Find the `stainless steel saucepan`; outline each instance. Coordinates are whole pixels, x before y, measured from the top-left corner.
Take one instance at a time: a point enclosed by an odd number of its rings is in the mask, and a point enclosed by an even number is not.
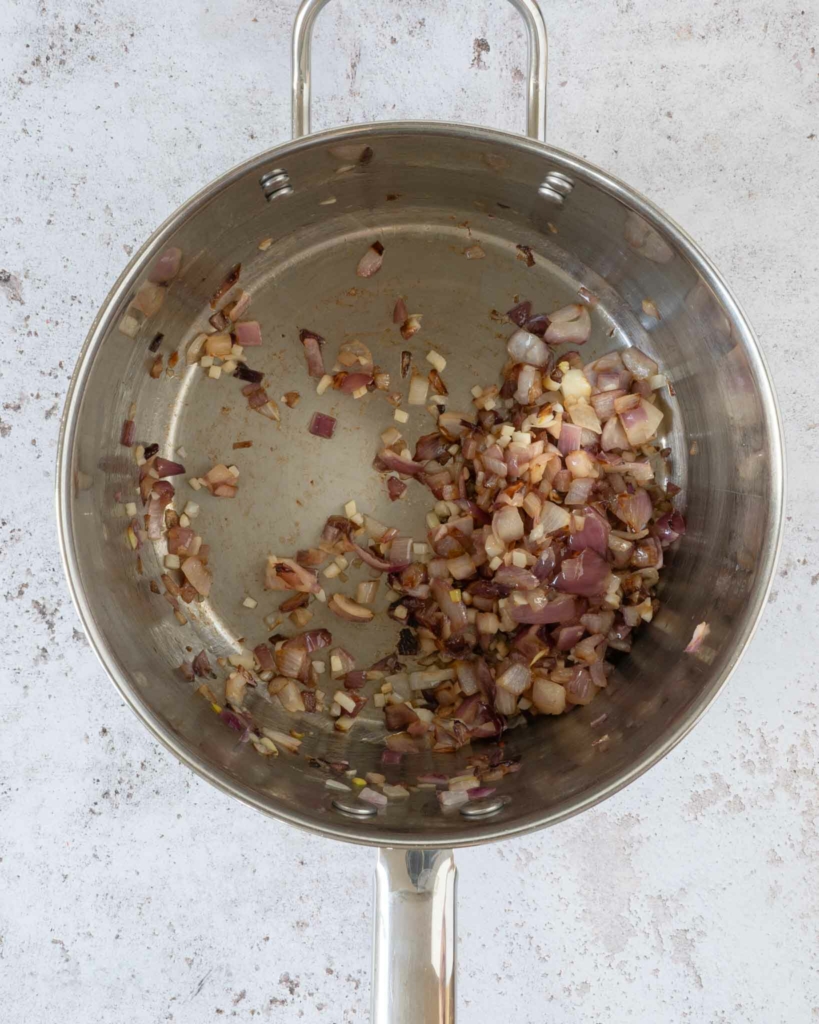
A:
[[[195,195],[157,230],[125,269],[92,326],[77,366],[64,413],[59,458],[59,530],[69,584],[86,631],[106,670],[143,723],[182,761],[222,790],[283,821],[337,839],[378,847],[373,1023],[452,1021],[454,1013],[454,847],[515,836],[564,820],[610,796],[659,760],[688,732],[722,687],[749,642],[766,599],[779,543],[783,504],[782,436],[771,382],[751,327],[715,268],[691,239],[648,200],[590,164],[545,143],[546,32],[536,0],[512,0],[529,34],[528,137],[449,123],[394,122],[309,134],[311,30],[327,0],[303,0],[293,34],[293,140],[239,165]],[[270,726],[303,731],[302,756],[261,757],[237,738],[174,668],[203,647],[215,655],[235,653],[245,637],[264,639],[261,616],[276,607],[261,585],[265,557],[314,542],[326,518],[350,499],[379,519],[423,538],[428,498],[419,486],[393,506],[371,464],[377,438],[393,413],[384,401],[354,401],[333,391],[319,398],[306,376],[299,327],[310,327],[334,344],[358,336],[372,348],[376,362],[396,374],[402,342],[389,317],[399,293],[424,315],[424,334],[447,359],[453,409],[469,405],[471,386],[496,381],[505,354],[489,312],[529,296],[547,312],[573,299],[581,285],[599,297],[588,353],[635,344],[655,358],[673,382],[664,435],[688,526],[662,577],[661,610],[592,705],[512,731],[505,736],[508,756],[521,758],[523,770],[500,781],[495,796],[445,815],[428,789],[379,812],[327,783],[315,759],[346,760],[361,774],[379,769],[383,743],[381,712],[366,710],[346,737],[336,733],[326,715],[291,716],[261,701],[253,710]],[[214,590],[181,627],[148,582],[162,573],[162,545],[142,550],[143,576],[126,541],[122,509],[137,480],[132,451],[119,446],[120,430],[133,405],[138,439],[171,456],[183,446],[189,475],[202,474],[216,461],[236,462],[241,472],[239,493],[232,503],[204,498],[197,527],[211,547]],[[303,398],[293,410],[283,406],[280,427],[249,409],[232,377],[214,380],[182,359],[174,374],[151,378],[149,343],[161,331],[164,356],[184,347],[208,323],[210,297],[236,263],[266,340],[253,364],[272,378],[271,397],[298,390]],[[160,253],[171,245],[183,250],[183,267],[158,312],[132,338],[118,329],[126,309]],[[327,621],[336,640],[368,664],[394,649],[394,623],[382,615],[368,628]],[[467,748],[457,754],[408,757],[393,773],[413,781],[421,770],[452,772],[470,756]],[[386,247],[384,267],[367,282],[355,277],[356,262],[376,238]],[[307,422],[316,408],[339,416],[331,442],[308,435]],[[695,626],[705,620],[711,631],[697,654],[682,654]],[[487,257],[464,259],[464,248],[479,242]],[[605,712],[606,743],[589,723]],[[520,245],[532,247],[534,266],[518,259]],[[662,318],[645,315],[642,300],[651,298]],[[248,592],[260,600],[255,611],[242,606]],[[252,440],[253,447],[233,451],[238,439]]]

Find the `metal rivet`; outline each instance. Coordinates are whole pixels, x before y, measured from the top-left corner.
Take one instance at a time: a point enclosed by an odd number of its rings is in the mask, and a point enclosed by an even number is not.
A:
[[[555,171],[551,171],[546,176],[539,188],[539,194],[544,198],[558,206],[562,206],[565,198],[570,194],[574,187],[574,181],[566,175],[561,172]]]
[[[489,816],[499,812],[509,800],[499,797],[495,798],[475,801],[465,805],[460,808],[461,815],[467,818],[479,818]]]
[[[285,169],[277,168],[262,175],[259,180],[260,185],[267,200],[270,201],[276,198],[294,193],[290,181],[289,176]]]
[[[341,799],[333,799],[332,804],[333,808],[339,812],[348,816],[359,818],[367,818],[375,816],[377,810],[374,806],[361,803],[357,803],[347,802]]]

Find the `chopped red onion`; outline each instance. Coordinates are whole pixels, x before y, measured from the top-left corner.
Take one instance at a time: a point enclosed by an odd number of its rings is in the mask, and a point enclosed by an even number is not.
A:
[[[156,260],[148,276],[150,282],[158,284],[167,284],[177,276],[181,264],[182,250],[176,247],[171,247],[163,252]]]
[[[378,240],[372,244],[359,261],[356,272],[359,277],[366,278],[371,277],[379,271],[383,262],[384,247]]]
[[[522,405],[530,405],[535,403],[542,393],[541,375],[538,367],[531,365],[522,365],[518,376],[516,390],[514,396],[516,401]]]
[[[387,479],[387,487],[389,496],[391,501],[395,501],[402,497],[408,486],[399,477],[394,476]]]
[[[506,506],[494,514],[492,522],[492,528],[494,533],[502,542],[507,543],[521,539],[524,534],[524,525],[520,513],[515,506]]]
[[[377,458],[378,462],[385,468],[404,475],[413,476],[418,476],[424,472],[424,465],[409,459],[404,458],[398,455],[390,449],[386,448],[379,451]]]
[[[414,753],[418,751],[418,747],[412,737],[403,732],[399,733],[394,733],[386,737],[385,743],[389,751],[400,754],[407,753]],[[382,755],[382,763],[400,763],[395,760],[387,762]]]
[[[587,668],[578,668],[571,679],[565,684],[566,698],[569,703],[579,705],[589,704],[597,692]]]
[[[569,344],[582,344],[589,339],[591,331],[591,319],[587,307],[578,303],[564,307],[549,315],[550,323],[544,337],[546,342],[553,345]]]
[[[120,445],[127,447],[132,447],[136,436],[135,423],[133,419],[124,420],[120,438]]]
[[[366,564],[377,571],[391,573],[399,571],[407,566],[411,560],[411,556],[409,552],[401,552],[406,554],[406,560],[401,562],[394,562],[391,558],[387,559],[381,558],[373,554],[369,549],[354,543],[353,542],[352,547],[355,552],[362,560]],[[413,540],[409,539],[410,550]]]
[[[478,786],[466,791],[469,801],[475,801],[484,799],[492,795],[497,791],[495,787]]]
[[[496,685],[519,697],[530,685],[531,677],[531,672],[526,664],[519,662],[514,662],[496,677]]]
[[[686,524],[682,515],[678,511],[674,510],[662,516],[656,523],[657,536],[663,548],[667,548],[677,540],[678,538],[686,533]]]
[[[644,353],[640,350],[633,346],[623,350],[621,354],[622,361],[626,367],[633,375],[638,380],[645,380],[657,374],[659,369],[658,364]]]
[[[583,522],[582,528],[577,529],[572,524],[570,542],[570,548],[574,551],[581,551],[587,548],[592,548],[602,557],[606,557],[608,550],[608,541],[611,528],[607,520],[592,508],[584,508],[582,512]]]
[[[393,312],[393,323],[398,324],[403,324],[408,315],[406,304],[403,298],[399,297],[395,304]]]
[[[585,628],[581,625],[569,625],[559,629],[557,636],[556,646],[558,651],[567,651],[572,649],[581,640],[585,633]]]
[[[582,428],[578,425],[568,422],[564,420],[561,425],[558,447],[561,455],[565,456],[572,452],[580,449],[581,443]]]
[[[564,503],[571,506],[578,505],[583,505],[589,501],[595,482],[593,478],[587,477],[580,477],[572,480],[565,497]]]
[[[179,526],[169,528],[167,537],[168,543],[168,552],[171,554],[187,554],[187,550],[194,538],[194,532],[192,529]]]
[[[419,722],[418,716],[413,709],[403,702],[398,704],[387,704],[384,708],[384,715],[387,728],[392,731],[404,731],[409,725]]]
[[[442,580],[434,579],[431,583],[432,594],[441,609],[450,621],[454,633],[465,628],[468,624],[467,608],[462,600],[454,601],[451,595],[449,585]]]
[[[427,462],[431,460],[437,460],[448,457],[448,442],[437,432],[421,436],[416,443],[414,458],[416,462]]]
[[[627,448],[629,443],[625,433],[618,417],[614,416],[604,424],[600,442],[601,448],[605,451],[610,451],[615,449],[622,450]]]
[[[335,418],[316,411],[312,417],[308,428],[309,432],[315,436],[326,439],[332,438],[334,434],[337,422]]]
[[[250,347],[257,347],[262,345],[262,340],[260,324],[256,321],[241,321],[233,324],[233,330],[235,337],[235,343],[245,348]]]
[[[388,802],[388,798],[382,793],[367,786],[360,790],[358,797],[362,802],[367,803],[378,808],[382,808],[386,806]]]
[[[157,456],[154,462],[154,468],[157,474],[160,479],[185,473],[185,467],[178,463]]]
[[[515,306],[506,313],[506,316],[519,327],[523,327],[526,322],[531,316],[532,303],[528,301],[524,301]]]
[[[427,785],[444,786],[448,785],[449,777],[443,774],[437,773],[426,773],[417,777],[417,783],[420,785]]]
[[[701,622],[695,628],[692,637],[685,649],[685,653],[696,653],[701,647],[703,642],[710,632],[710,626],[705,622]]]
[[[540,625],[570,621],[576,614],[576,603],[572,597],[564,595],[556,598],[537,611],[533,610],[529,604],[511,606],[508,610],[513,621],[522,623]]]
[[[208,656],[206,652],[202,650],[194,658],[192,662],[192,669],[196,677],[206,677],[212,675],[212,670]]]
[[[321,588],[314,572],[300,565],[294,560],[272,556],[268,556],[265,577],[265,589],[276,591],[292,590],[310,593],[318,593]]]
[[[270,648],[265,644],[261,644],[254,648],[254,655],[260,667],[260,671],[277,671],[276,660]]]
[[[514,565],[507,566],[503,565],[495,572],[494,582],[512,590],[530,591],[536,589],[539,585],[539,578],[528,570]]]
[[[390,571],[397,571],[396,567],[400,567],[407,566],[411,562],[413,541],[411,537],[397,537],[391,542],[388,554],[389,559],[393,567]]]
[[[536,314],[526,321],[523,326],[529,333],[534,334],[543,339],[550,324],[550,318],[544,314]]]
[[[443,810],[453,810],[469,802],[468,790],[457,790],[453,791],[443,790],[437,793],[438,800]]]
[[[540,338],[520,328],[512,334],[507,344],[507,351],[515,363],[525,364],[535,367],[545,367],[549,364],[551,357],[547,345]]]
[[[598,418],[601,422],[605,422],[615,415],[615,401],[623,396],[627,393],[619,388],[615,390],[606,390],[590,397],[591,404]]]
[[[613,507],[614,514],[628,526],[635,533],[641,532],[646,526],[652,514],[653,510],[651,499],[647,492],[642,488],[638,488],[632,493],[619,494]]]
[[[194,555],[185,559],[181,565],[181,570],[186,578],[201,596],[207,597],[210,591],[212,583],[212,577],[210,572],[200,559]]]
[[[367,683],[367,670],[354,670],[346,673],[344,677],[344,685],[346,689],[360,689]]]
[[[365,373],[348,373],[342,382],[340,390],[346,394],[352,394],[362,388],[368,387],[373,381],[372,375]]]
[[[605,592],[611,574],[607,562],[591,548],[586,548],[576,557],[563,560],[560,573],[554,583],[557,589],[566,593],[590,597],[599,595]]]
[[[302,329],[299,336],[304,349],[309,376],[316,378],[322,378],[325,374],[325,368],[321,349],[324,339],[319,335],[309,330]]]

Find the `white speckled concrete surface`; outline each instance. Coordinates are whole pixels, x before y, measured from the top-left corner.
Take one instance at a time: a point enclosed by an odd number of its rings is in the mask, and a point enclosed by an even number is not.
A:
[[[58,421],[71,369],[93,315],[131,252],[170,211],[224,168],[287,136],[289,36],[296,1],[2,0],[0,64],[0,451],[6,483],[0,505],[0,567],[4,629],[0,757],[0,1012],[7,1024],[143,1024],[238,1020],[353,1022],[367,1020],[372,854],[299,834],[260,816],[202,783],[153,743],[107,681],[78,627],[57,555],[52,495]],[[550,138],[647,192],[703,244],[743,302],[770,360],[785,415],[790,461],[788,534],[765,621],[727,691],[687,741],[650,773],[596,810],[544,834],[460,853],[460,1021],[574,1024],[638,1022],[805,1022],[819,1019],[819,709],[817,659],[819,414],[815,401],[819,214],[819,9],[801,1],[551,0]],[[315,127],[390,116],[452,117],[513,128],[522,126],[523,35],[513,13],[501,0],[340,0],[322,16],[317,34]]]

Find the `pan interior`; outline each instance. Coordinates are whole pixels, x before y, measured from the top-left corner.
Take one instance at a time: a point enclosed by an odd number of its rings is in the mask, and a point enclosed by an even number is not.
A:
[[[564,810],[625,775],[712,695],[750,629],[765,582],[775,524],[768,497],[776,488],[777,461],[767,386],[750,339],[672,233],[664,234],[622,200],[571,168],[575,187],[562,208],[545,202],[537,186],[561,160],[512,141],[430,133],[422,148],[404,133],[384,131],[346,139],[343,151],[318,138],[285,153],[292,192],[267,202],[257,180],[273,161],[237,172],[170,225],[132,268],[93,333],[67,441],[71,446],[70,549],[81,606],[98,646],[126,694],[159,733],[195,766],[265,809],[307,825],[376,841],[385,834],[405,841],[468,842],[486,825],[440,812],[433,793],[422,791],[375,819],[349,824],[334,811],[326,774],[303,756],[264,759],[232,733],[174,669],[200,649],[225,657],[268,637],[264,621],[283,599],[262,589],[265,559],[315,544],[328,515],[342,513],[346,502],[422,542],[433,496],[417,482],[394,504],[372,463],[381,432],[394,423],[392,406],[378,391],[359,400],[332,390],[319,397],[307,372],[298,329],[307,327],[325,337],[325,362],[331,367],[340,343],[359,338],[403,395],[410,422],[398,425],[410,445],[435,425],[426,407],[406,405],[407,381],[400,378],[401,351],[407,349],[424,375],[430,348],[444,356],[449,411],[470,409],[472,386],[499,383],[510,326],[497,314],[525,298],[544,313],[576,300],[581,285],[598,297],[584,359],[633,343],[653,356],[671,376],[677,394],[665,398],[665,441],[690,528],[663,575],[663,609],[592,705],[559,719],[540,719],[506,734],[506,754],[523,758],[524,770],[498,784],[506,800],[492,827],[509,829]],[[125,541],[124,502],[133,496],[137,466],[116,440],[133,402],[139,443],[158,442],[161,454],[185,463],[186,476],[176,478],[178,510],[190,499],[202,507],[194,526],[210,546],[214,585],[210,600],[193,607],[183,627],[148,583],[161,575],[164,542],[141,550],[142,576]],[[249,409],[238,380],[184,365],[185,346],[207,325],[210,295],[237,262],[265,343],[247,351],[249,365],[264,372],[282,418],[277,425]],[[381,769],[383,717],[369,702],[347,737],[336,734],[327,715],[291,716],[256,692],[247,704],[263,725],[304,733],[303,752],[317,758],[348,761],[358,774]],[[183,268],[160,310],[132,341],[116,325],[156,253],[172,243],[184,250]],[[394,649],[399,626],[382,613],[368,626],[349,624],[313,601],[310,628],[327,627],[363,668]],[[218,462],[234,464],[240,472],[237,498],[222,501],[185,483]],[[451,774],[471,753],[417,756],[390,770],[395,781],[435,769]],[[391,320],[397,297],[423,316],[422,330],[407,343]],[[158,331],[164,335],[159,352],[183,356],[174,372],[151,379],[148,344]],[[383,268],[370,280],[356,277],[356,262],[376,239],[385,247]],[[700,658],[680,656],[696,622],[709,620],[713,639]],[[316,410],[337,417],[332,440],[310,436],[307,425]],[[346,583],[325,588],[353,594],[355,583],[375,574],[353,569]],[[651,297],[663,319],[645,315],[642,299]],[[319,684],[329,698],[335,688],[327,674]],[[282,400],[288,391],[300,395],[293,409]],[[276,633],[297,631],[285,616]],[[385,580],[375,608],[388,604]]]

